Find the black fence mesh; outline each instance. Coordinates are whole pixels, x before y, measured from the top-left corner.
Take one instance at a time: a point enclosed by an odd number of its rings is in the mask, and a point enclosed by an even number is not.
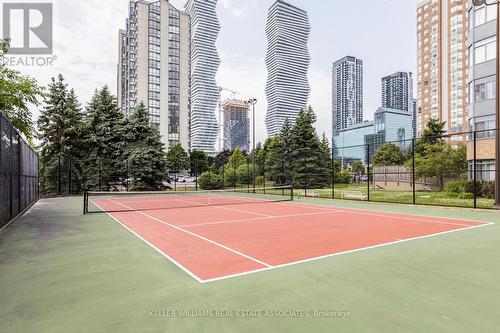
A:
[[[305,149],[298,151],[288,151],[287,155],[253,159],[252,156],[246,156],[244,161],[233,161],[217,166],[200,166],[192,162],[190,170],[172,171],[159,178],[154,165],[144,164],[138,176],[132,176],[128,165],[110,166],[97,159],[90,162],[75,158],[62,156],[56,161],[51,161],[52,169],[47,170],[48,184],[42,180],[43,187],[57,195],[78,194],[84,191],[116,191],[161,190],[184,191],[285,186],[294,186],[295,196],[300,197],[445,206],[479,208],[493,208],[495,192],[495,130],[490,129],[483,131],[460,133],[433,138],[392,141],[380,140],[356,146],[333,146],[330,154],[312,149]],[[155,186],[137,186],[148,179],[147,183]]]
[[[0,116],[0,220],[0,229],[38,198],[38,157],[36,153],[23,139],[17,131],[1,113]]]

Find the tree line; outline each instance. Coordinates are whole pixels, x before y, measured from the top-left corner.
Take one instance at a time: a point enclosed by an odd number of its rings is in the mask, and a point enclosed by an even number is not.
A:
[[[444,189],[445,177],[454,175],[460,177],[468,170],[466,148],[464,144],[459,144],[455,147],[446,140],[446,132],[445,127],[446,123],[435,119],[430,119],[427,124],[420,138],[416,140],[414,150],[411,146],[404,150],[392,143],[385,143],[377,150],[372,160],[374,166],[403,166],[408,170],[415,170],[415,179],[430,178],[436,178],[439,180],[440,188]]]
[[[99,190],[106,191],[119,190],[125,187],[129,190],[163,190],[169,187],[169,173],[189,169],[191,161],[202,168],[207,162],[207,156],[202,152],[194,150],[188,155],[180,145],[172,147],[167,154],[156,125],[151,124],[148,112],[143,102],[137,105],[130,116],[126,117],[119,108],[115,98],[106,86],[96,91],[85,107],[81,106],[73,89],[69,89],[63,78],[60,74],[48,85],[43,108],[37,123],[38,132],[36,137],[41,141],[40,158],[41,165],[40,174],[40,182],[41,192],[47,195],[60,193],[61,182],[64,193],[71,192],[77,193],[86,190]]]
[[[252,184],[254,180],[254,159],[255,161],[255,185],[262,186],[266,181],[270,185],[294,185],[299,187],[322,188],[330,185],[335,169],[340,176],[340,163],[333,162],[329,140],[324,134],[321,139],[317,134],[314,125],[317,119],[313,110],[310,106],[307,110],[301,110],[294,123],[286,120],[280,133],[273,137],[267,139],[264,144],[257,144],[256,149],[247,154],[238,148],[233,151],[224,151],[215,157],[213,165],[204,173],[200,177],[200,186],[205,189],[216,189],[228,186],[233,187],[239,185]]]

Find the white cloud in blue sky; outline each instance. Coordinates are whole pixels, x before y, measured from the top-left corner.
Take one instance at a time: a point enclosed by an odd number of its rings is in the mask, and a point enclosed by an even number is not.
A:
[[[318,115],[318,132],[330,134],[331,114],[331,63],[346,55],[356,56],[364,60],[365,86],[365,118],[369,120],[380,103],[380,78],[399,70],[416,72],[416,0],[290,0],[291,3],[308,11],[312,27],[309,46],[312,59],[309,76],[311,87],[310,103]],[[52,76],[63,73],[71,87],[75,88],[82,102],[86,103],[95,89],[105,84],[109,85],[112,91],[116,91],[116,65],[118,54],[118,29],[123,28],[128,10],[128,0],[88,0],[84,1],[64,0],[54,0],[55,16],[55,53],[58,58],[53,68],[17,67],[22,72],[37,77],[40,83],[47,84]],[[274,0],[219,0],[218,11],[222,28],[218,42],[218,47],[222,63],[217,77],[219,85],[239,92],[241,98],[257,97],[259,101],[257,108],[258,115],[257,119],[258,137],[261,141],[266,135],[264,124],[266,108],[264,90],[267,75],[264,62],[266,48],[265,29],[268,9]],[[182,8],[186,0],[172,0],[175,7]]]

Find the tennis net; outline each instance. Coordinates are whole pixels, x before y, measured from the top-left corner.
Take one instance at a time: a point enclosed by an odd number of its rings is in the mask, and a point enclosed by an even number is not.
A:
[[[274,186],[276,187],[256,188],[243,188],[219,190],[183,191],[149,192],[94,192],[90,191],[84,193],[84,199],[83,210],[84,214],[102,212],[122,212],[151,210],[174,209],[210,206],[241,205],[275,202],[293,201],[294,195],[292,186]]]

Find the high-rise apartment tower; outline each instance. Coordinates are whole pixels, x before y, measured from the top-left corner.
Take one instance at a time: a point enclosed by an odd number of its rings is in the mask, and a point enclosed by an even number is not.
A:
[[[190,89],[189,76],[189,17],[170,4],[168,0],[149,1],[137,0],[130,0],[129,5],[129,16],[126,22],[126,29],[119,31],[119,50],[117,86],[118,103],[125,115],[130,116],[136,106],[142,102],[148,110],[151,123],[158,127],[163,142],[168,148],[180,143],[186,150],[189,145],[189,93]]]
[[[362,60],[351,56],[347,56],[333,63],[332,74],[332,133],[334,137],[338,130],[342,130],[352,126],[363,122],[363,64]]]
[[[416,113],[413,95],[413,74],[410,72],[397,72],[382,78],[382,86],[381,93],[382,107],[404,111],[409,113],[412,115],[413,123],[413,133],[415,133],[416,127]]]
[[[216,112],[219,99],[219,90],[215,78],[220,62],[216,47],[216,42],[220,28],[217,16],[216,9],[217,0],[189,0],[186,5],[186,13],[191,17],[191,46],[190,50],[191,58],[191,101],[190,134],[190,148],[201,150],[210,155],[216,155],[216,150],[215,146],[218,136],[218,126],[216,116]]]
[[[418,3],[417,14],[417,113],[417,137],[421,134],[429,119],[433,118],[445,122],[449,134],[467,131],[467,77],[468,73],[467,42],[468,23],[467,16],[467,0],[423,0]],[[450,140],[458,143],[463,142],[466,138],[460,135],[453,135]]]
[[[279,133],[286,119],[294,123],[300,110],[306,109],[310,90],[308,79],[308,71],[310,60],[308,45],[310,26],[307,12],[284,1],[278,0],[269,8],[266,30],[268,46],[265,60],[268,74],[266,88],[266,95],[268,103],[268,108],[265,121],[269,137]]]

